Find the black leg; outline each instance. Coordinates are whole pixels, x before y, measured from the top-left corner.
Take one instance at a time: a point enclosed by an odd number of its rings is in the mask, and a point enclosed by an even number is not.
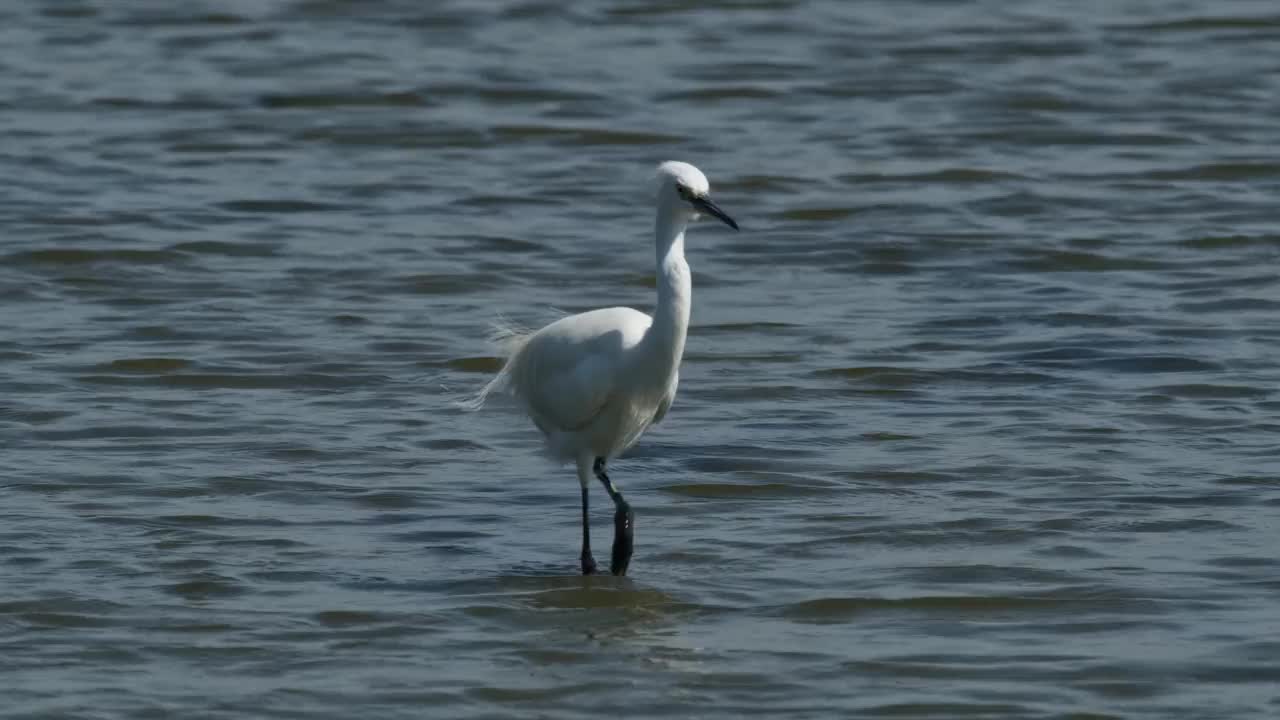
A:
[[[582,540],[581,563],[582,573],[587,576],[596,572],[596,564],[591,552],[590,546],[588,502],[588,488],[584,486],[581,493],[582,499]]]
[[[597,457],[594,462],[593,470],[606,489],[615,505],[615,533],[611,561],[611,573],[621,576],[626,574],[633,551],[633,538],[634,514],[629,505],[608,477],[605,466],[606,462],[603,457]]]

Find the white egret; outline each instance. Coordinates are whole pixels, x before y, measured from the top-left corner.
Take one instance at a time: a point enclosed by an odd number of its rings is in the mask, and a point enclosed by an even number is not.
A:
[[[502,369],[477,396],[477,406],[490,392],[505,391],[511,393],[544,436],[548,451],[556,460],[576,462],[582,502],[581,572],[589,575],[597,570],[590,546],[588,491],[592,473],[603,484],[615,505],[615,531],[610,570],[616,575],[625,575],[633,550],[634,513],[606,472],[607,461],[633,445],[650,425],[664,418],[675,396],[691,309],[691,274],[683,253],[686,226],[705,212],[737,230],[737,223],[708,198],[709,184],[702,172],[690,164],[670,160],[659,166],[655,230],[657,302],[653,317],[627,307],[611,307],[564,317],[532,333],[513,332],[504,338],[506,360]]]

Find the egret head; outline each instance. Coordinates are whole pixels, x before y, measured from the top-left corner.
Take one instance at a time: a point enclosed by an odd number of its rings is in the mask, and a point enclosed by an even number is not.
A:
[[[704,174],[691,164],[677,161],[668,161],[661,164],[658,169],[659,197],[659,206],[688,215],[691,220],[696,219],[703,213],[713,216],[736,230],[739,226],[731,217],[712,202],[709,197],[709,184]]]

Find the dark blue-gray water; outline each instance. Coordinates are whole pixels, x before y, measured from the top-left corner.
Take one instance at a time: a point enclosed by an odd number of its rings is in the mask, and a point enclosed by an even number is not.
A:
[[[1280,715],[1280,100],[1280,8],[1273,2],[866,2],[775,0],[552,2],[30,0],[0,8],[0,716],[19,718],[826,717],[909,718],[1270,718]],[[498,404],[471,415],[454,405],[497,368],[485,335],[498,314],[532,325],[591,307],[653,303],[650,177],[661,159],[695,162],[744,231],[704,222],[690,231],[694,319],[675,407],[612,472],[637,511],[637,551],[629,578],[577,577],[579,498],[573,471],[543,461],[533,427]],[[608,555],[609,503],[595,490],[597,540]]]

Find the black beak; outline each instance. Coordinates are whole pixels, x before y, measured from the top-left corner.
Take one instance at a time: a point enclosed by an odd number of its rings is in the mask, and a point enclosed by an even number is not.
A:
[[[729,215],[722,210],[709,199],[705,197],[697,197],[690,200],[691,205],[698,210],[715,217],[734,229],[738,230],[739,226]]]

